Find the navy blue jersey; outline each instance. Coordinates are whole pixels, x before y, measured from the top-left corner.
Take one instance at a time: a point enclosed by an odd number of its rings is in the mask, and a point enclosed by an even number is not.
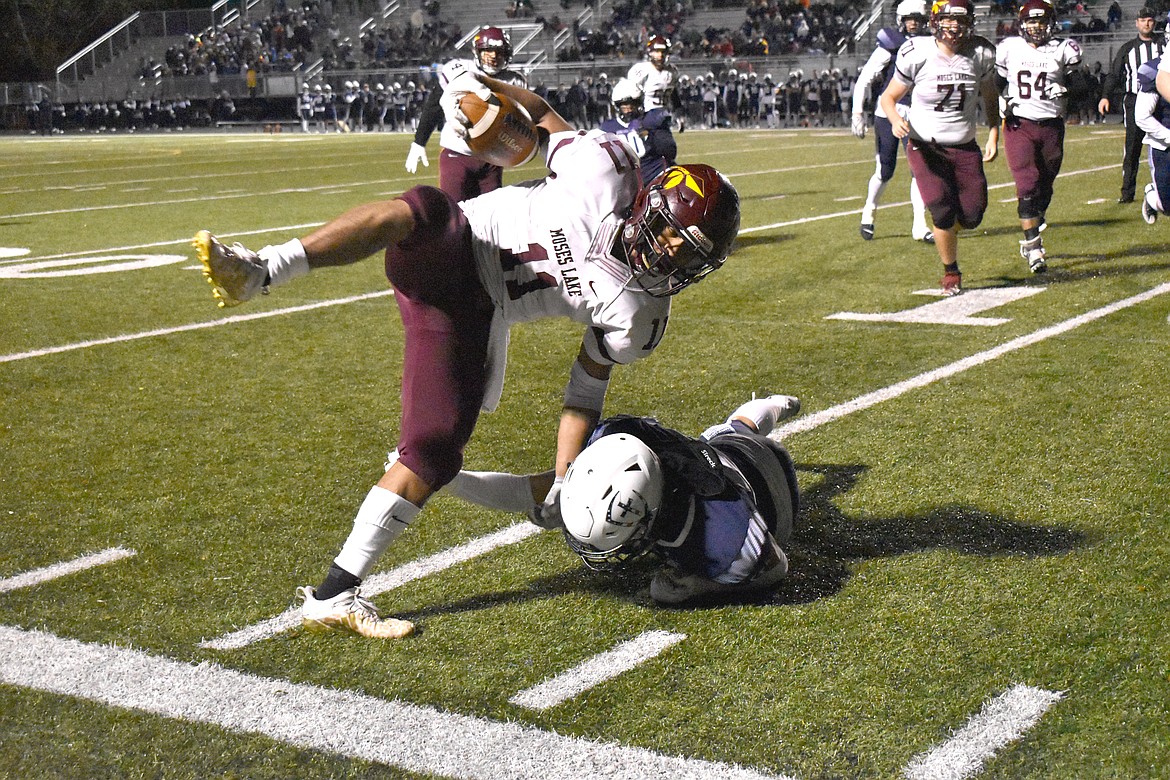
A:
[[[787,540],[799,501],[794,468],[785,449],[737,422],[709,441],[688,437],[649,418],[620,415],[603,420],[591,435],[589,443],[607,434],[622,433],[633,435],[649,447],[659,459],[665,481],[662,505],[649,532],[655,540],[654,550],[686,571],[714,579],[728,571],[740,553],[753,521],[761,522],[780,544]]]
[[[616,118],[603,120],[600,124],[600,130],[617,135],[627,141],[639,156],[642,183],[648,182],[668,167],[674,164],[677,154],[677,146],[671,131],[672,116],[664,109],[652,109],[638,118],[634,118],[627,124]]]

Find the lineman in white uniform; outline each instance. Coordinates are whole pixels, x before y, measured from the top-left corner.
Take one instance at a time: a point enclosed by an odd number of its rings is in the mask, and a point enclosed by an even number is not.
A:
[[[910,138],[906,153],[933,221],[935,242],[945,272],[940,283],[942,295],[955,295],[962,291],[957,247],[958,229],[978,227],[987,208],[988,195],[983,163],[992,161],[998,153],[1000,115],[995,80],[995,48],[989,41],[974,34],[974,8],[969,0],[936,0],[931,10],[932,37],[910,37],[898,51],[894,76],[879,100],[897,138]],[[982,151],[976,142],[977,101],[981,97],[989,129],[989,137]],[[906,118],[899,114],[895,104],[909,93],[911,105]]]
[[[996,48],[997,84],[1004,98],[1004,150],[1016,184],[1017,210],[1024,236],[1019,251],[1033,273],[1043,273],[1047,267],[1041,232],[1046,223],[1045,215],[1053,195],[1053,185],[1062,165],[1069,73],[1082,59],[1080,47],[1075,40],[1055,37],[1056,12],[1046,0],[1027,0],[1019,10],[1019,35],[1005,38]]]

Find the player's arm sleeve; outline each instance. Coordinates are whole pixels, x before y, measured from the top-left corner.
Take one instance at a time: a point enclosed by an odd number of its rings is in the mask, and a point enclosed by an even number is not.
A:
[[[441,89],[436,88],[429,91],[420,112],[419,123],[414,139],[415,144],[425,147],[432,133],[443,124],[444,116],[440,105]]]
[[[889,63],[891,56],[889,52],[882,48],[876,48],[858,74],[852,98],[852,113],[863,113],[866,98],[874,82],[884,67]]]
[[[557,476],[564,476],[569,465],[583,449],[590,434],[601,418],[601,414],[613,364],[598,362],[590,357],[584,342],[571,369],[569,381],[566,386],[563,406],[558,428],[555,472]]]
[[[1134,116],[1136,125],[1153,139],[1165,145],[1170,147],[1170,130],[1160,123],[1153,115],[1159,99],[1158,93],[1144,91],[1139,93],[1136,100]]]

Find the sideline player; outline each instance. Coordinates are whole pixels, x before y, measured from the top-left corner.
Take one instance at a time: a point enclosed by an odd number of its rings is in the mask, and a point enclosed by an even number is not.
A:
[[[1020,253],[1033,273],[1042,273],[1048,268],[1041,233],[1046,223],[1045,215],[1053,195],[1053,185],[1062,165],[1069,74],[1082,60],[1081,48],[1075,40],[1055,36],[1056,12],[1046,0],[1027,0],[1018,11],[1018,36],[1007,37],[996,48],[997,85],[1005,100],[1004,129],[1004,150],[1016,186],[1017,210],[1024,236],[1020,243]]]
[[[457,74],[468,70],[492,77],[499,81],[526,88],[526,81],[523,75],[508,68],[513,52],[507,33],[499,27],[485,26],[473,38],[474,59],[451,60],[441,68],[438,75],[439,88],[431,90],[422,108],[414,138],[404,166],[411,175],[417,172],[419,163],[429,168],[425,147],[434,130],[442,124],[440,133],[439,188],[459,202],[500,188],[504,169],[475,158],[466,142],[450,123],[444,123],[439,100],[447,82]]]
[[[535,93],[466,71],[448,80],[443,101],[448,123],[465,126],[454,106],[462,94],[492,89],[523,105],[545,137],[547,178],[506,187],[460,204],[440,189],[421,185],[394,199],[357,206],[304,237],[254,253],[241,246],[226,247],[205,230],[194,241],[205,274],[222,306],[240,303],[319,267],[351,264],[385,249],[385,266],[403,322],[405,347],[398,457],[366,497],[355,518],[353,529],[319,587],[301,587],[303,622],[309,627],[343,630],[369,637],[398,638],[414,631],[411,622],[381,617],[358,589],[384,551],[415,518],[429,497],[457,474],[481,409],[494,410],[502,391],[509,325],[541,318],[566,317],[585,326],[581,347],[569,373],[558,431],[554,474],[533,514],[550,525],[559,524],[559,481],[599,420],[612,367],[650,355],[663,337],[674,295],[722,266],[739,231],[739,194],[725,177],[706,165],[674,166],[640,189],[635,155],[621,139],[598,130],[577,131]]]
[[[935,243],[943,268],[941,291],[945,297],[962,292],[958,253],[958,230],[980,225],[989,200],[983,163],[992,161],[998,154],[1000,115],[995,80],[995,48],[988,40],[974,34],[973,7],[970,0],[936,0],[931,9],[930,24],[933,37],[909,37],[897,53],[894,76],[879,100],[897,138],[908,138],[907,155],[933,222]],[[990,133],[982,154],[976,140],[977,98],[981,98]],[[897,103],[908,94],[912,97],[906,118],[897,112]]]
[[[671,116],[663,107],[643,111],[643,95],[629,79],[623,78],[614,85],[611,95],[615,113],[615,118],[603,120],[599,126],[602,131],[614,134],[626,141],[640,158],[640,175],[643,182],[651,180],[676,161],[677,145],[671,131]]]
[[[854,137],[864,139],[867,127],[864,105],[870,91],[880,94],[888,84],[893,75],[895,56],[907,37],[928,35],[925,0],[903,0],[896,6],[898,28],[883,28],[877,35],[877,46],[859,73],[853,91],[851,128]],[[875,210],[896,169],[899,141],[894,136],[890,122],[879,103],[875,108],[874,130],[876,154],[876,168],[868,183],[867,196],[861,215],[860,236],[866,240],[873,240],[875,233]],[[912,238],[933,244],[933,234],[927,226],[924,201],[911,171],[910,196],[913,211]],[[908,111],[909,101],[908,97],[897,104],[898,111]]]
[[[800,401],[792,396],[775,395],[743,403],[721,424],[709,428],[699,439],[690,438],[649,418],[620,415],[602,421],[569,468],[560,494],[563,528],[567,542],[590,569],[613,570],[651,550],[668,562],[651,580],[650,595],[658,604],[676,606],[698,601],[752,597],[773,588],[788,572],[788,560],[781,546],[788,542],[799,507],[799,491],[791,458],[783,447],[766,437],[778,422],[799,413]],[[504,511],[524,511],[549,476],[462,471],[444,490],[476,504]]]

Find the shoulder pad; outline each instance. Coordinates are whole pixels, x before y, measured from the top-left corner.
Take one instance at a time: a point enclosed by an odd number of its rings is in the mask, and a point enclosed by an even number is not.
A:
[[[1141,90],[1145,92],[1152,92],[1156,89],[1155,85],[1157,73],[1161,58],[1159,57],[1142,64],[1139,68],[1137,73],[1137,77]]]
[[[896,53],[906,39],[906,36],[900,31],[895,28],[891,28],[887,27],[880,30],[876,37],[877,42],[880,47],[892,52]]]

